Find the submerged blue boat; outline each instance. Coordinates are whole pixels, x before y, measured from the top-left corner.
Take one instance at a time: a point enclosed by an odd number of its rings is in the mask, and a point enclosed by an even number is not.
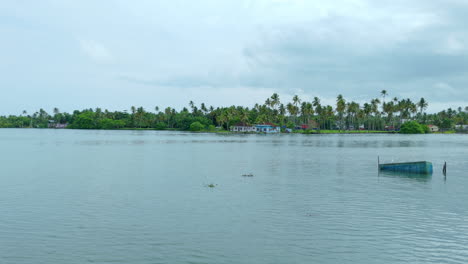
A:
[[[417,162],[413,162],[395,163],[379,164],[378,166],[380,171],[385,171],[404,172],[408,173],[425,174],[432,174],[433,172],[433,167],[431,162],[423,161],[419,161]]]

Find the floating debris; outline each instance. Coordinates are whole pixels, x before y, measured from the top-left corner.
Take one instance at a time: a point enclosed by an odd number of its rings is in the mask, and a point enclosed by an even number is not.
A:
[[[251,177],[255,176],[251,173],[249,174],[244,174],[241,176],[246,177]]]
[[[208,184],[207,187],[212,188],[213,188],[217,185],[213,184]]]

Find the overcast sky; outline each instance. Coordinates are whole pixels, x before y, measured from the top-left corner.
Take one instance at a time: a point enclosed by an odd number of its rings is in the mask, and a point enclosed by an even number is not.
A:
[[[153,110],[154,106],[182,108],[190,101],[217,106],[239,105],[250,106],[261,103],[274,92],[279,93],[282,100],[289,101],[294,93],[305,99],[320,97],[323,103],[334,104],[337,94],[343,94],[346,99],[362,102],[380,96],[380,90],[387,89],[389,97],[410,98],[415,101],[422,97],[429,101],[429,112],[438,111],[444,108],[468,106],[468,0],[343,0],[339,1],[323,0],[166,0],[117,0],[113,1],[79,0],[5,0],[0,2],[0,114],[18,114],[23,110],[30,112],[43,108],[50,113],[55,106],[64,111],[100,107],[112,110],[124,110],[133,105]]]

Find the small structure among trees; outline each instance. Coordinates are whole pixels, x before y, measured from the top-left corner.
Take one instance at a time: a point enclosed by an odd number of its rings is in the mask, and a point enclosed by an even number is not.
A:
[[[235,125],[230,127],[230,131],[235,132],[257,132],[257,128],[254,126],[246,124],[248,123],[242,122],[240,122],[236,124]]]

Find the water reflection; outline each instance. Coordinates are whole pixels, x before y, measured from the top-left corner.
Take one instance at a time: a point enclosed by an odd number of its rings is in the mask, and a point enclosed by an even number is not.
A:
[[[379,171],[378,175],[379,177],[398,178],[406,180],[425,183],[430,182],[432,178],[432,174],[423,174],[409,173],[401,172],[383,171]]]

